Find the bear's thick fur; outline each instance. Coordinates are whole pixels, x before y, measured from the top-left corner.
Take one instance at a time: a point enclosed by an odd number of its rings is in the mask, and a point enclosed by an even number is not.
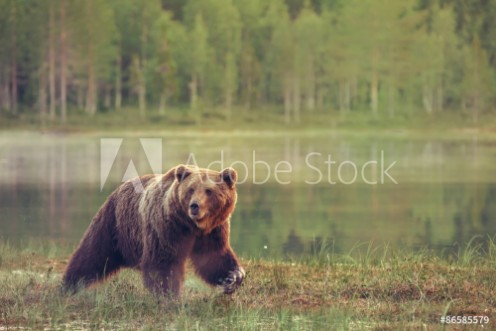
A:
[[[190,258],[197,274],[209,284],[222,286],[225,293],[232,293],[243,281],[245,274],[229,244],[230,218],[235,206],[237,195],[235,185],[237,174],[234,169],[228,168],[220,172],[190,166],[180,165],[161,176],[149,175],[128,181],[119,186],[108,198],[95,216],[70,261],[63,278],[63,285],[66,290],[73,291],[108,277],[123,267],[135,268],[141,270],[145,286],[153,292],[175,295],[179,294],[184,276],[186,259]]]

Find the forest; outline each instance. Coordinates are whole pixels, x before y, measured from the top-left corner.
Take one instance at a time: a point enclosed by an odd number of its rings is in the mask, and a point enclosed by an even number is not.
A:
[[[464,114],[467,120],[477,124],[481,115],[494,113],[496,106],[496,2],[484,0],[248,0],[84,0],[0,0],[0,118],[21,121],[25,116],[50,122],[64,123],[73,115],[88,117],[131,108],[132,118],[145,118],[151,114],[165,116],[173,109],[201,118],[213,115],[227,121],[241,113],[272,112],[280,125],[297,123],[316,114],[348,114],[361,113],[380,118],[405,117],[427,117],[437,113]]]

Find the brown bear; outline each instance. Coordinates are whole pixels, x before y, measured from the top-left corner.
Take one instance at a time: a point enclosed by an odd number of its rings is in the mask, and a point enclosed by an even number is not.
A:
[[[123,183],[109,196],[92,221],[70,261],[63,278],[63,285],[66,290],[73,291],[108,277],[124,266],[141,270],[145,286],[155,293],[178,295],[184,278],[186,260],[190,258],[197,274],[209,284],[221,286],[225,293],[232,293],[243,281],[245,273],[229,243],[230,218],[235,206],[237,195],[235,184],[238,175],[234,169],[228,168],[220,172],[180,164],[163,175],[146,175]]]

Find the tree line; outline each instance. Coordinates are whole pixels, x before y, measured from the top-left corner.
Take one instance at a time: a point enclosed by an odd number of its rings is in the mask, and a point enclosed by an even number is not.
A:
[[[106,111],[117,111],[123,107],[136,107],[136,116],[146,116],[151,110],[165,115],[171,105],[201,116],[205,109],[216,109],[228,120],[239,110],[250,112],[266,106],[281,115],[281,123],[297,123],[316,112],[368,112],[374,116],[390,116],[447,112],[467,112],[476,121],[481,112],[492,112],[496,103],[496,2],[481,0],[218,0],[44,0],[0,0],[0,109],[3,114],[34,113],[42,118],[65,122],[72,112],[84,112],[90,115]]]

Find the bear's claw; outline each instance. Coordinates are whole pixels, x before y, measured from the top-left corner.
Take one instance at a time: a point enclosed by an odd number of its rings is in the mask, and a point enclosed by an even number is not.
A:
[[[243,268],[242,267],[238,267],[238,268],[234,270],[229,272],[227,277],[223,280],[222,281],[220,285],[221,285],[225,294],[232,294],[236,289],[238,287],[241,285],[244,279],[246,274]]]

